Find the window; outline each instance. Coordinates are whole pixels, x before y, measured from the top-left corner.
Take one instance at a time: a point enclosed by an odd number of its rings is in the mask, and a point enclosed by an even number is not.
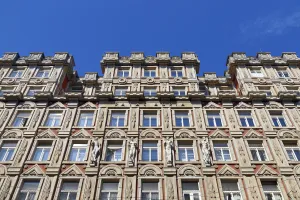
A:
[[[87,149],[87,144],[79,143],[75,143],[73,144],[72,145],[72,146],[69,158],[70,161],[84,161]]]
[[[24,182],[23,182],[17,198],[19,200],[31,200],[35,199],[36,193],[37,192],[40,181],[38,180],[24,180]]]
[[[189,117],[189,113],[185,111],[175,111],[175,120],[176,126],[181,127],[186,127],[190,126]]]
[[[79,120],[77,126],[84,127],[93,126],[93,121],[94,113],[92,112],[81,112],[80,115]]]
[[[297,144],[297,142],[284,142],[284,144],[289,160],[296,161],[300,161],[300,149]]]
[[[110,126],[117,127],[124,127],[125,117],[125,112],[112,112],[110,124]]]
[[[173,88],[174,96],[185,96],[186,94],[185,88]]]
[[[42,87],[30,87],[27,93],[27,96],[34,96],[36,92],[42,91]]]
[[[101,194],[100,199],[103,200],[117,200],[118,188],[118,182],[103,182],[102,185],[101,190]]]
[[[236,180],[223,180],[221,181],[223,193],[224,195],[224,199],[227,200],[242,200],[241,193],[240,195],[240,190],[238,184]]]
[[[182,200],[200,200],[200,192],[199,192],[200,190],[197,182],[183,182],[182,185],[183,194],[182,194],[184,199]]]
[[[118,69],[118,77],[128,77],[129,75],[129,70],[125,69]]]
[[[156,70],[154,69],[145,69],[144,72],[144,77],[156,77]]]
[[[21,78],[24,71],[25,70],[13,69],[10,74],[9,77],[12,78]]]
[[[208,123],[209,126],[214,127],[218,127],[222,126],[222,122],[221,118],[220,113],[219,111],[207,111]]]
[[[214,149],[216,160],[221,161],[230,161],[231,159],[230,151],[228,146],[228,142],[226,141],[227,142],[219,141],[215,141],[213,145],[214,147]]]
[[[17,144],[17,142],[9,141],[4,141],[1,146],[0,151],[0,161],[8,161],[12,160],[12,158],[14,154]]]
[[[156,127],[157,125],[157,112],[155,111],[146,111],[148,112],[144,112],[143,117],[143,126],[150,127]]]
[[[183,77],[182,69],[174,68],[175,69],[171,69],[171,76],[174,77]]]
[[[29,123],[29,118],[31,114],[30,112],[19,112],[16,117],[13,123],[13,127],[24,127],[28,125]]]
[[[60,126],[61,123],[62,113],[60,113],[56,112],[58,113],[49,113],[49,114],[46,121],[44,125],[46,126],[53,127]]]
[[[252,141],[248,141],[249,148],[252,156],[252,159],[255,161],[266,161],[267,159],[266,153],[264,148],[262,142]]]
[[[157,94],[156,88],[144,88],[144,96],[156,96]]]
[[[158,182],[143,182],[142,185],[142,200],[159,200],[159,193],[158,186]]]
[[[259,69],[253,69],[249,70],[251,71],[251,76],[254,77],[264,77],[264,76],[261,70]]]
[[[64,181],[62,184],[59,196],[59,199],[57,200],[75,200],[77,196],[78,187],[79,185],[79,181]]]
[[[270,112],[270,113],[272,120],[274,126],[277,127],[285,127],[287,126],[286,123],[285,119],[282,114],[282,111],[278,111],[274,112]]]
[[[9,93],[13,92],[15,87],[1,87],[0,92],[0,96],[3,96],[4,93]]]
[[[50,144],[52,143],[41,143],[36,146],[32,160],[35,161],[46,161],[48,160],[52,145]]]
[[[272,96],[272,92],[271,87],[258,87],[259,91],[265,92],[266,94],[266,96]]]
[[[297,97],[298,96],[300,95],[299,88],[300,87],[294,86],[286,86],[286,91],[296,93]]]
[[[106,156],[105,160],[108,161],[121,161],[122,155],[122,144],[120,143],[109,143],[107,147]]]
[[[290,77],[288,72],[285,70],[278,70],[277,73],[280,78],[286,78]]]
[[[142,145],[142,160],[145,161],[158,161],[158,152],[157,141],[153,142],[151,141],[144,141]]]
[[[48,78],[50,73],[50,70],[45,70],[42,69],[38,70],[38,71],[36,75],[36,77],[41,78]]]
[[[178,148],[179,160],[182,161],[193,161],[195,160],[194,155],[194,151],[193,146],[190,142],[190,144],[186,143],[180,143],[178,144]]]
[[[83,91],[83,87],[80,85],[76,85],[78,86],[73,86],[71,87],[71,91],[76,92],[82,92]]]
[[[117,96],[125,96],[128,89],[129,88],[116,88],[115,91],[114,95]]]
[[[241,124],[244,127],[251,127],[255,126],[253,118],[251,114],[251,111],[239,111],[238,114],[239,112],[239,116]]]
[[[262,185],[262,186],[266,200],[282,200],[281,192],[280,191],[277,185],[277,182],[275,181],[261,181]]]

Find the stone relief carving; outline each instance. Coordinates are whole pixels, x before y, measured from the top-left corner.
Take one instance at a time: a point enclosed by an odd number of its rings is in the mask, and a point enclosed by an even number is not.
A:
[[[66,129],[69,125],[71,121],[72,117],[72,110],[68,110],[67,112],[65,121],[63,125],[63,128]]]
[[[173,148],[174,150],[173,142],[168,136],[165,140],[164,144],[165,144],[166,159],[167,163],[168,166],[172,166],[173,164]]]
[[[211,151],[209,142],[207,137],[203,137],[202,142],[201,140],[202,148],[202,154],[204,162],[206,166],[211,166]]]
[[[136,111],[134,110],[132,110],[131,121],[132,127],[135,128],[136,124]]]
[[[97,161],[100,154],[100,145],[98,137],[95,137],[93,140],[93,142],[91,144],[93,148],[91,156],[91,161],[93,166],[97,166]]]
[[[91,195],[91,189],[92,187],[91,178],[87,177],[86,180],[84,188],[83,199],[85,200],[89,200]]]
[[[275,154],[276,154],[282,164],[284,161],[284,159],[280,149],[277,145],[275,140],[273,140],[273,145]]]
[[[202,111],[198,110],[196,112],[196,120],[197,124],[200,129],[202,128],[202,119],[201,112]]]
[[[132,91],[134,92],[138,91],[138,83],[134,83],[132,87]]]
[[[130,178],[129,177],[126,185],[126,189],[125,198],[127,200],[131,200],[132,196],[133,189],[132,182]]]
[[[239,144],[238,149],[239,155],[241,156],[243,163],[246,163],[247,162],[246,158],[246,154],[242,146],[240,145]]]
[[[162,83],[162,92],[167,92],[167,83]]]
[[[234,129],[235,127],[236,129],[235,120],[232,114],[229,114],[229,121]]]
[[[49,177],[47,176],[45,179],[43,185],[44,183],[44,188],[43,192],[42,192],[40,197],[38,198],[40,199],[44,199],[44,200],[48,199],[50,193],[51,187],[51,181]]]
[[[255,186],[250,178],[248,178],[248,183],[249,187],[248,187],[250,195],[251,195],[252,199],[257,200],[259,199],[259,195],[257,191],[256,186]]]
[[[208,191],[208,196],[210,200],[214,200],[217,199],[217,194],[216,196],[217,192],[218,191],[216,191],[214,186],[213,181],[208,181],[208,189],[207,187]]]
[[[53,161],[54,163],[58,163],[60,155],[61,155],[62,151],[63,143],[61,139],[58,139],[57,142],[57,146],[56,150],[54,154]]]
[[[169,115],[168,110],[165,110],[164,115],[164,120],[166,129],[167,128],[169,128],[170,119]]]
[[[3,125],[8,116],[9,112],[8,110],[5,110],[2,115],[0,119],[0,127]]]
[[[37,122],[40,118],[40,112],[41,112],[38,108],[35,112],[35,117],[34,115],[33,120],[30,126],[30,128],[33,128],[36,124]]]
[[[174,193],[174,189],[173,184],[171,180],[170,179],[167,183],[167,199],[170,200],[174,200],[175,198]]]
[[[100,109],[99,118],[99,127],[102,128],[104,120],[104,110],[102,109]]]
[[[29,141],[25,140],[23,141],[18,154],[16,158],[16,162],[19,163],[20,163],[25,153],[28,143],[28,142]]]
[[[10,177],[8,176],[6,179],[6,180],[1,189],[2,189],[0,193],[0,200],[5,200],[8,194],[9,194],[10,186],[11,188],[11,183],[12,181]]]
[[[137,147],[137,143],[136,139],[132,138],[128,141],[129,151],[129,165],[133,166],[135,162],[136,153]]]
[[[270,127],[268,123],[268,121],[265,115],[263,110],[260,110],[260,113],[262,121],[266,128],[269,129]]]

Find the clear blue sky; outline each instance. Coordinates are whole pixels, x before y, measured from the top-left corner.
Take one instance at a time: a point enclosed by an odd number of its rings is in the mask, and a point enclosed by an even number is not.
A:
[[[143,51],[147,55],[155,55],[156,51],[168,51],[173,55],[179,55],[183,51],[193,51],[197,53],[201,63],[200,73],[215,71],[219,75],[223,75],[227,56],[234,51],[242,51],[254,56],[259,51],[269,51],[274,55],[279,55],[285,51],[295,51],[300,54],[300,0],[253,0],[249,1],[235,0],[220,0],[216,1],[192,0],[90,0],[83,1],[75,0],[7,0],[1,2],[0,54],[11,51],[26,55],[35,51],[45,52],[46,55],[52,55],[57,51],[66,51],[74,55],[76,64],[75,68],[81,76],[86,72],[96,71],[100,73],[99,62],[105,51],[118,51],[122,56],[128,55],[133,51]]]

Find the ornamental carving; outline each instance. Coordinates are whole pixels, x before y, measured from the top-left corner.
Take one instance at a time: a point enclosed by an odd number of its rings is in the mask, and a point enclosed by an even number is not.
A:
[[[124,84],[127,83],[127,79],[123,77],[122,77],[118,79],[118,81],[120,84]]]
[[[154,78],[152,77],[147,77],[146,80],[148,84],[150,84],[154,83]]]

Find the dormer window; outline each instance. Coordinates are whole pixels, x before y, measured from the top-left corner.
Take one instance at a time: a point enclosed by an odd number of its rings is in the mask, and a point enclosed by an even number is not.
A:
[[[251,76],[254,77],[260,78],[264,77],[264,76],[261,70],[259,69],[251,69],[250,72],[251,72]]]
[[[172,68],[171,71],[171,76],[174,77],[183,77],[183,74],[182,69],[178,68]]]
[[[37,72],[36,77],[39,78],[48,78],[50,73],[50,70],[47,70],[41,69]]]
[[[127,69],[118,69],[118,73],[117,76],[120,77],[128,77],[129,75],[129,70]]]

